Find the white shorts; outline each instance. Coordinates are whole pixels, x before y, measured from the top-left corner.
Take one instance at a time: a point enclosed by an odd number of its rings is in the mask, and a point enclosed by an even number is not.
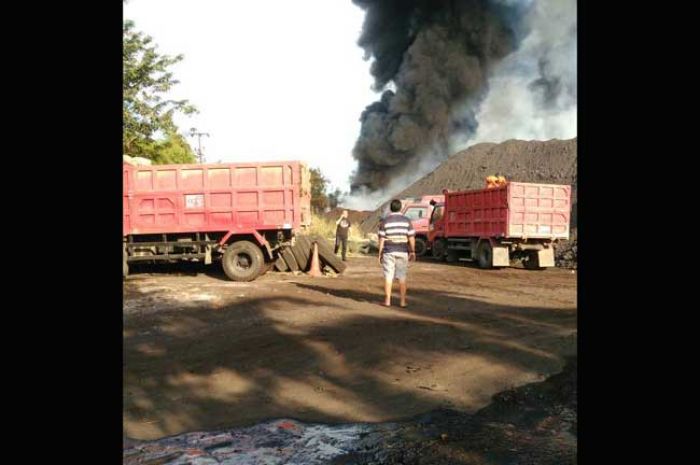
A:
[[[406,279],[408,264],[408,253],[393,252],[391,253],[383,253],[381,263],[383,272],[386,280],[392,281],[396,279],[403,283]]]

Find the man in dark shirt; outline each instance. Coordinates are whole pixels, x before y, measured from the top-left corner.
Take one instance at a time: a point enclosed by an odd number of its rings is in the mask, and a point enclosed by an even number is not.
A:
[[[400,306],[404,309],[407,305],[406,301],[407,287],[406,279],[409,260],[415,260],[415,231],[411,223],[410,219],[400,213],[402,205],[400,200],[394,198],[390,205],[391,212],[380,222],[378,234],[379,240],[379,262],[383,270],[385,281],[385,295],[384,306],[390,306],[393,283],[394,278],[399,279],[400,293]]]
[[[336,232],[335,250],[334,253],[337,254],[340,246],[342,245],[342,260],[346,262],[346,256],[348,235],[351,224],[348,218],[348,211],[344,210],[340,218],[336,222],[337,227]]]

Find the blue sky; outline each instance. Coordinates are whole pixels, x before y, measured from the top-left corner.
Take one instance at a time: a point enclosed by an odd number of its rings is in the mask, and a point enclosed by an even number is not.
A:
[[[321,169],[334,186],[346,191],[349,176],[355,165],[351,152],[359,131],[359,116],[365,106],[379,97],[371,89],[370,62],[363,61],[363,51],[356,45],[365,13],[349,0],[267,0],[263,2],[231,0],[130,0],[124,6],[124,17],[134,21],[136,29],[152,36],[161,53],[172,55],[185,54],[185,60],[173,67],[174,76],[181,82],[171,91],[172,98],[188,98],[201,112],[196,115],[175,120],[184,133],[192,126],[212,135],[201,139],[207,162],[232,162],[300,159]],[[197,141],[189,139],[195,148]]]

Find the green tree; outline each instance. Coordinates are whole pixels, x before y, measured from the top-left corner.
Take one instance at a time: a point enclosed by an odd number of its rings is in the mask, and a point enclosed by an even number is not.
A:
[[[311,207],[313,212],[318,213],[323,212],[328,205],[328,198],[326,191],[329,180],[324,177],[319,168],[311,168],[310,171],[311,197]]]
[[[193,163],[196,161],[192,150],[183,136],[177,133],[166,134],[164,139],[145,143],[141,145],[142,153],[148,154],[148,158],[152,160],[154,164],[174,164]],[[147,155],[138,155],[142,157]]]
[[[176,113],[191,114],[198,110],[186,100],[174,100],[164,97],[177,82],[169,68],[183,59],[182,55],[173,56],[160,55],[151,37],[135,30],[133,21],[127,20],[123,24],[123,153],[132,156],[139,156],[151,159],[155,163],[186,163],[195,161],[194,152],[185,139],[177,131],[173,118]]]

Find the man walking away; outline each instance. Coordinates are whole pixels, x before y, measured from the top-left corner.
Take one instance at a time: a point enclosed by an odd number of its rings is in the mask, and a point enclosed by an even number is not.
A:
[[[404,309],[407,305],[406,301],[407,287],[406,280],[407,276],[408,260],[415,260],[415,231],[411,223],[410,219],[400,213],[402,205],[400,200],[394,198],[390,205],[391,212],[380,222],[378,234],[379,240],[379,262],[383,271],[385,282],[385,295],[384,306],[390,306],[394,277],[399,281],[400,293],[400,306]]]
[[[335,248],[334,253],[337,254],[340,246],[342,245],[342,260],[346,261],[347,244],[349,229],[351,225],[350,221],[348,219],[348,211],[344,210],[341,215],[341,216],[336,222],[337,227],[336,231],[336,235]]]

